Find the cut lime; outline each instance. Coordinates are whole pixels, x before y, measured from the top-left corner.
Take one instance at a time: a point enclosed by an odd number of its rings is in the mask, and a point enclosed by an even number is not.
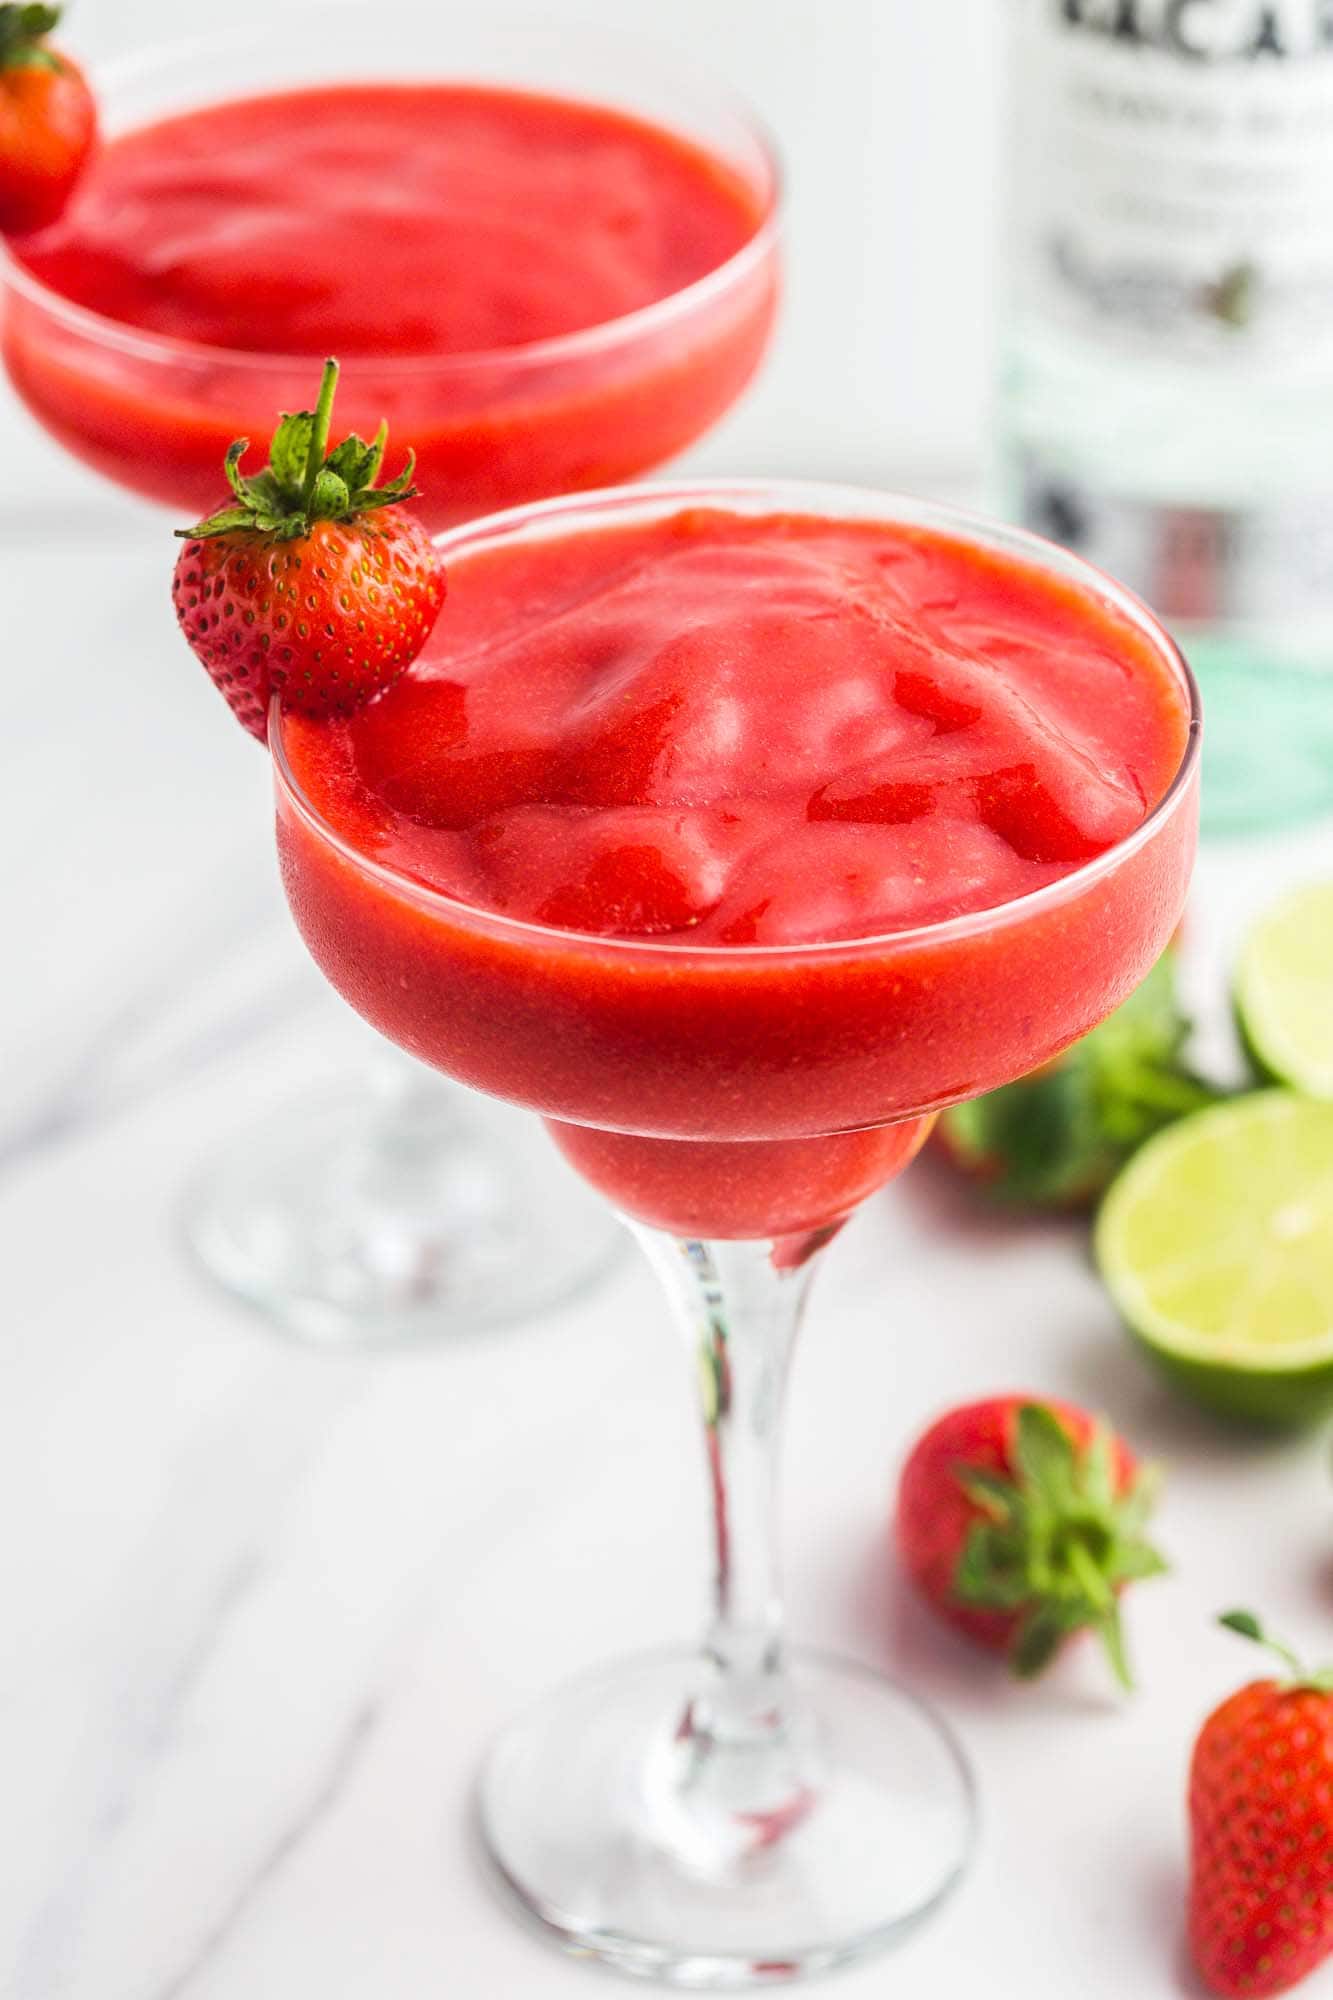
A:
[[[1131,1330],[1174,1383],[1197,1401],[1226,1415],[1259,1423],[1290,1425],[1311,1422],[1333,1409],[1333,1104],[1270,1089],[1231,1100],[1184,1119],[1149,1141],[1118,1176],[1103,1204],[1095,1232],[1095,1254],[1107,1287]]]
[[[1236,976],[1236,1006],[1243,1036],[1261,1072],[1313,1096],[1333,1099],[1333,881],[1305,886],[1286,896],[1251,929],[1243,948]]]

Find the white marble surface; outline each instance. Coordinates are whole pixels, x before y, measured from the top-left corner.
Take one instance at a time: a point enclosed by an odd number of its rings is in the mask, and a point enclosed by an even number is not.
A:
[[[265,764],[179,648],[165,592],[171,552],[163,524],[68,472],[2,403],[0,437],[24,475],[0,497],[5,708],[0,740],[0,851],[4,852],[0,1102],[0,1992],[17,2000],[563,2000],[594,1992],[597,1974],[551,1955],[498,1908],[471,1852],[465,1802],[480,1747],[517,1704],[567,1670],[690,1631],[700,1614],[705,1512],[685,1374],[644,1273],[630,1262],[591,1300],[514,1332],[377,1359],[329,1359],[283,1343],[199,1283],[172,1234],[182,1182],[252,1112],[364,1060],[367,1040],[305,967],[273,883]],[[1327,1442],[1240,1443],[1166,1398],[1118,1333],[1073,1224],[1023,1228],[987,1219],[926,1166],[870,1205],[834,1250],[796,1371],[786,1501],[793,1630],[901,1673],[941,1703],[975,1758],[986,1814],[977,1865],[954,1903],[891,1958],[842,1977],[836,1991],[956,2000],[1168,2000],[1194,1991],[1179,1958],[1183,1770],[1196,1722],[1247,1663],[1208,1620],[1225,1602],[1255,1601],[1300,1641],[1328,1640],[1333,1581]],[[1015,1690],[903,1597],[886,1554],[887,1491],[903,1447],[933,1410],[964,1393],[1018,1385],[1093,1400],[1171,1471],[1160,1529],[1177,1567],[1128,1608],[1144,1692],[1130,1705],[1111,1697],[1090,1654],[1072,1655],[1040,1690]],[[700,462],[913,478],[934,435],[946,473],[975,425],[893,432],[896,390],[854,450],[850,410],[813,371],[814,286],[795,298],[796,349]],[[1243,915],[1286,879],[1333,868],[1333,826],[1205,855],[1190,934],[1195,985],[1211,994]],[[922,362],[926,416],[948,405],[952,348],[931,374],[918,330],[901,352]],[[893,8],[905,61],[924,29]],[[88,26],[110,42],[110,9],[88,0]]]
[[[303,967],[272,882],[265,766],[177,645],[162,589],[170,553],[156,530],[91,506],[78,541],[79,590],[51,540],[5,538],[0,593],[28,634],[9,653],[0,812],[6,866],[3,1133],[17,1144],[0,1184],[5,1285],[0,1344],[0,1600],[7,1610],[0,1656],[0,1990],[20,2000],[363,2000],[425,1994],[578,1996],[596,1975],[548,1956],[496,1907],[469,1851],[465,1799],[480,1746],[514,1705],[567,1669],[689,1631],[699,1612],[705,1524],[684,1372],[644,1274],[630,1263],[592,1300],[512,1333],[373,1360],[329,1359],[287,1346],[201,1286],[172,1238],[183,1178],[254,1111],[365,1058],[365,1038]],[[1166,1399],[1118,1334],[1073,1225],[1020,1228],[985,1219],[927,1168],[871,1204],[834,1252],[797,1370],[786,1503],[795,1632],[899,1671],[939,1699],[976,1758],[987,1814],[978,1864],[960,1897],[892,1963],[845,1976],[846,1992],[879,1993],[894,1975],[945,2000],[985,1987],[1003,2000],[1175,1995],[1182,1770],[1195,1721],[1246,1664],[1208,1619],[1225,1601],[1255,1601],[1302,1640],[1327,1638],[1333,1572],[1326,1446],[1239,1444]],[[1136,1597],[1129,1614],[1145,1692],[1130,1706],[1108,1697],[1093,1658],[1072,1658],[1041,1691],[1015,1691],[901,1598],[885,1552],[886,1493],[900,1451],[929,1412],[962,1392],[1016,1384],[1093,1399],[1172,1470],[1161,1530],[1178,1569]],[[1206,855],[1191,929],[1197,980],[1279,879],[1333,867],[1333,829]],[[91,1121],[54,1137],[42,1110],[61,1105]],[[246,1036],[226,1038],[232,992]]]

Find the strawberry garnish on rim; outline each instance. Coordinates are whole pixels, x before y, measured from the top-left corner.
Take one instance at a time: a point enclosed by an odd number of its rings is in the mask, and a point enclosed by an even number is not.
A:
[[[63,210],[95,144],[97,129],[96,101],[80,68],[45,39],[60,22],[60,7],[40,4],[0,4],[0,233],[23,234],[53,223]]]
[[[395,480],[378,485],[388,436],[384,423],[370,444],[353,434],[329,451],[332,410],[339,369],[332,359],[326,362],[316,409],[281,416],[264,469],[250,477],[240,470],[249,442],[240,438],[229,447],[224,464],[233,499],[183,535],[172,586],[178,620],[191,646],[247,731],[265,742],[270,698],[277,692],[284,708],[317,719],[349,714],[390,686],[421,652],[445,597],[444,570],[421,522],[401,505],[415,496],[412,453]]]

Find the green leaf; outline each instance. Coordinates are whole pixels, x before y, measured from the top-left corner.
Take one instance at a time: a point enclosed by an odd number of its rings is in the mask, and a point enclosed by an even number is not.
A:
[[[1161,1499],[1162,1475],[1159,1465],[1149,1463],[1139,1467],[1133,1484],[1117,1503],[1117,1521],[1121,1533],[1129,1537],[1139,1537]]]
[[[960,1486],[969,1499],[996,1522],[1005,1522],[1010,1518],[1017,1495],[1016,1488],[1011,1480],[983,1469],[960,1464],[955,1469],[955,1476]]]
[[[1166,1564],[1139,1532],[1157,1486],[1153,1475],[1142,1475],[1125,1495],[1119,1491],[1117,1441],[1104,1423],[1095,1425],[1081,1444],[1051,1407],[1034,1401],[1017,1406],[1008,1457],[1015,1475],[1010,1481],[986,1467],[954,1466],[954,1476],[978,1513],[971,1523],[953,1577],[954,1595],[962,1605],[1018,1615],[1010,1662],[1025,1677],[1039,1672],[1063,1638],[1085,1627],[1101,1632],[1117,1677],[1129,1684],[1118,1620],[1117,1593],[1127,1584],[1162,1572]]]
[[[1021,1544],[1007,1537],[1003,1531],[979,1522],[970,1529],[953,1581],[954,1591],[959,1601],[977,1608],[1011,1611],[1023,1608],[1032,1598],[1032,1580],[1028,1573]]]
[[[242,529],[249,529],[253,524],[252,510],[247,507],[233,507],[223,509],[192,527],[175,531],[179,538],[204,539]]]
[[[1070,1433],[1046,1405],[1027,1403],[1017,1411],[1014,1457],[1021,1484],[1030,1494],[1057,1506],[1066,1505],[1074,1493],[1075,1449]]]
[[[255,475],[246,477],[240,469],[249,441],[237,438],[227,450],[223,466],[236,503],[182,534],[219,534],[247,528],[288,541],[307,534],[315,521],[343,521],[414,498],[414,455],[409,451],[403,471],[383,488],[374,484],[382,465],[388,433],[383,422],[371,444],[353,434],[327,449],[339,364],[325,363],[316,410],[283,413],[270,443],[269,462]]]
[[[357,515],[364,514],[417,497],[418,489],[414,486],[409,486],[405,490],[392,492],[385,489],[376,489],[359,497],[353,504]]]
[[[256,510],[280,516],[288,511],[289,497],[288,492],[268,467],[242,483],[245,500]]]
[[[270,465],[272,473],[279,485],[293,494],[299,494],[304,479],[316,415],[312,410],[283,414],[273,437],[270,449]]]
[[[328,464],[347,483],[353,504],[360,504],[363,499],[376,504],[393,497],[403,497],[400,482],[395,482],[393,487],[376,489],[374,483],[381,469],[388,436],[387,425],[381,424],[374,441],[368,444],[354,434],[348,437],[329,458]]]
[[[1071,1629],[1058,1609],[1043,1605],[1035,1608],[1020,1626],[1010,1658],[1014,1671],[1020,1679],[1030,1679],[1040,1674],[1052,1661]]]
[[[239,437],[229,446],[223,462],[228,482],[241,504],[249,504],[249,484],[240,471],[240,463],[249,448],[249,439]]]
[[[414,452],[409,450],[404,467],[400,474],[385,487],[376,491],[374,497],[376,504],[384,504],[411,497],[416,490],[413,484],[416,460]]]
[[[1269,1633],[1254,1614],[1244,1610],[1233,1610],[1220,1616],[1218,1621],[1221,1626],[1264,1647],[1285,1664],[1291,1677],[1287,1685],[1292,1688],[1317,1685],[1323,1670],[1319,1670],[1314,1677],[1307,1673],[1301,1661],[1292,1648]]]
[[[1169,1573],[1169,1565],[1158,1551],[1145,1541],[1131,1541],[1118,1543],[1109,1569],[1114,1582],[1118,1584],[1141,1580]]]
[[[59,24],[61,9],[55,5],[35,4],[13,4],[9,1],[0,7],[0,40],[12,37],[16,39],[37,39],[53,31]]]
[[[54,6],[40,5],[0,4],[0,68],[29,67],[61,68],[57,54],[41,45],[42,39],[59,24],[60,9]]]
[[[351,492],[372,483],[372,478],[366,476],[373,457],[373,449],[355,434],[350,434],[328,457],[326,465],[344,480]]]
[[[387,448],[388,434],[387,421],[382,420],[375,437],[367,452],[361,475],[361,481],[366,486],[372,485],[379,475]],[[409,452],[406,478],[410,484],[411,472],[415,462],[413,453]]]
[[[326,465],[317,475],[309,505],[309,512],[315,519],[340,519],[347,513],[349,496],[347,483]]]
[[[1111,1583],[1104,1571],[1098,1564],[1087,1545],[1076,1536],[1070,1536],[1065,1544],[1069,1576],[1088,1606],[1102,1612],[1114,1603],[1114,1593]]]
[[[1084,1451],[1080,1468],[1080,1484],[1085,1495],[1095,1505],[1102,1508],[1111,1508],[1114,1497],[1114,1453],[1112,1435],[1107,1425],[1099,1420],[1095,1425],[1090,1439]]]
[[[1123,1630],[1118,1607],[1113,1602],[1105,1617],[1099,1622],[1098,1629],[1105,1653],[1117,1681],[1124,1690],[1132,1693],[1134,1685],[1124,1644]]]

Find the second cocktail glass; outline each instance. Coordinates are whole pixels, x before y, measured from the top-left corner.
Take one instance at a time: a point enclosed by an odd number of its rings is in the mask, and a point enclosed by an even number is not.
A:
[[[279,848],[289,901],[314,956],[337,989],[383,1033],[472,1085],[540,1111],[567,1155],[628,1219],[665,1287],[699,1380],[714,1533],[714,1603],[702,1650],[624,1662],[555,1693],[502,1737],[485,1768],[479,1808],[490,1857],[519,1903],[570,1950],[694,1988],[768,1983],[846,1963],[886,1944],[945,1895],[966,1862],[973,1820],[969,1780],[952,1738],[926,1707],[878,1674],[838,1658],[789,1652],[782,1624],[774,1504],[784,1383],[813,1273],[848,1214],[910,1161],[938,1109],[1036,1068],[1110,1013],[1148,972],[1180,920],[1197,824],[1198,696],[1179,654],[1142,605],[1075,558],[1019,532],[855,489],[727,485],[631,489],[516,511],[441,538],[465,628],[454,673],[508,632],[542,546],[620,533],[606,615],[570,634],[559,609],[584,603],[573,557],[534,617],[576,731],[546,785],[565,831],[537,860],[562,857],[587,805],[587,744],[577,720],[595,708],[624,757],[598,766],[605,796],[691,790],[692,751],[721,824],[750,801],[743,770],[713,798],[740,740],[766,770],[771,744],[744,736],[745,670],[764,672],[764,645],[786,645],[787,700],[818,700],[830,619],[860,648],[854,579],[777,598],[777,570],[738,581],[737,620],[716,644],[716,697],[694,696],[700,743],[670,732],[689,703],[678,677],[701,627],[663,591],[649,636],[633,620],[644,531],[676,550],[720,515],[776,522],[793,539],[853,523],[947,538],[972,567],[976,606],[928,590],[916,631],[886,622],[876,669],[848,669],[828,691],[854,774],[868,738],[867,675],[897,679],[902,723],[953,801],[1008,826],[1009,857],[1063,845],[1065,871],[1006,902],[875,936],[770,944],[672,936],[607,935],[517,918],[460,900],[373,853],[387,822],[355,780],[348,836],[301,775],[345,784],[347,747],[272,710]],[[1007,589],[1027,574],[1099,618],[1107,700],[1134,652],[1164,689],[1162,717],[1135,724],[1161,776],[1124,833],[1100,846],[1063,818],[1007,730],[1050,752],[1043,718],[1004,687],[1005,659],[1026,650],[1029,685],[1088,701],[1056,635],[1036,659]],[[517,821],[465,791],[489,783],[487,723],[476,758],[434,774],[438,853],[454,856],[452,827],[475,815],[480,854],[497,856]],[[902,823],[931,820],[936,802],[899,742],[854,819],[888,864]],[[931,685],[929,634],[970,612],[986,668],[960,700],[971,666],[940,637],[954,692]],[[518,716],[511,769],[541,793],[540,752]],[[1074,750],[1062,766],[1086,822],[1097,768]],[[661,880],[630,834],[616,891]],[[958,751],[975,727],[995,766],[978,777]],[[357,739],[371,762],[385,741],[372,708]],[[407,837],[430,823],[423,766]],[[679,835],[693,807],[636,822]],[[712,604],[726,603],[712,553],[702,559]],[[427,649],[420,700],[441,698]],[[735,650],[744,619],[770,636]],[[770,889],[791,887],[779,852]]]
[[[386,417],[396,448],[416,447],[423,517],[436,526],[514,503],[639,475],[683,449],[724,414],[754,373],[771,329],[777,298],[777,175],[771,152],[749,117],[709,82],[634,41],[530,27],[508,31],[435,10],[413,12],[400,26],[322,6],[286,6],[262,31],[199,36],[160,49],[97,80],[110,136],[204,107],[308,85],[447,80],[562,99],[642,121],[708,158],[753,205],[755,227],[741,248],[701,278],[639,309],[554,337],[476,351],[345,354],[339,424],[371,435]],[[232,1290],[308,1337],[335,1343],[418,1334],[524,1315],[574,1289],[605,1261],[609,1241],[602,1217],[484,1106],[466,1104],[427,1073],[396,1059],[375,1088],[351,1088],[250,1130],[195,1194],[187,1220],[192,1243],[206,1267]],[[9,377],[31,412],[68,451],[119,485],[175,509],[182,525],[218,502],[223,451],[236,435],[266,440],[278,410],[308,406],[324,352],[270,353],[154,332],[72,302],[23,248],[3,261],[0,336]],[[348,190],[349,200],[399,229],[392,199],[380,203],[375,177],[397,171],[389,159]],[[308,283],[313,274],[285,267],[284,288]],[[198,276],[216,319],[216,277]],[[227,159],[203,163],[225,181]]]

